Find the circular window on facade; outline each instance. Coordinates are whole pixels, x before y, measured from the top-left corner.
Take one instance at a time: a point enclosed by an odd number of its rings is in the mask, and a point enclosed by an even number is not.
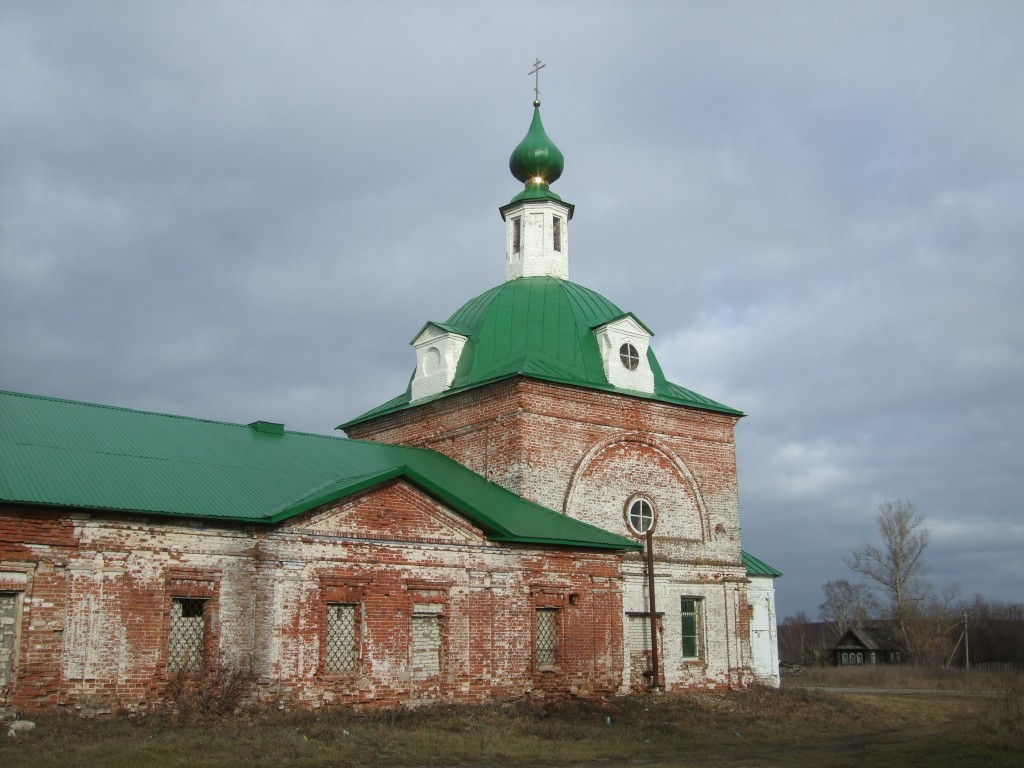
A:
[[[653,528],[654,522],[654,517],[652,505],[645,499],[639,498],[630,503],[627,512],[627,519],[629,526],[635,533],[643,535]]]
[[[620,359],[622,363],[628,370],[633,371],[637,369],[639,365],[640,359],[638,351],[635,346],[630,343],[625,343],[621,345],[619,352],[620,354]]]

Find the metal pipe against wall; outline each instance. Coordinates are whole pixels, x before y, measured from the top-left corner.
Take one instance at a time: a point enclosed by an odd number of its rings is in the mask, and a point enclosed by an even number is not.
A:
[[[658,641],[654,570],[653,541],[653,526],[647,530],[646,537],[649,615],[651,638],[651,653],[652,669],[651,686],[652,690],[656,690],[660,687],[659,672]]]

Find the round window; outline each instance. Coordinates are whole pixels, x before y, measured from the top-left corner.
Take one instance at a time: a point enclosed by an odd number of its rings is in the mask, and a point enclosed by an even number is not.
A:
[[[619,352],[620,354],[620,359],[624,367],[631,371],[636,370],[639,365],[640,359],[638,351],[635,346],[630,343],[625,343],[621,345]]]
[[[627,517],[630,528],[635,532],[639,534],[645,534],[653,528],[654,520],[654,516],[652,506],[647,500],[641,498],[635,500],[629,505]]]

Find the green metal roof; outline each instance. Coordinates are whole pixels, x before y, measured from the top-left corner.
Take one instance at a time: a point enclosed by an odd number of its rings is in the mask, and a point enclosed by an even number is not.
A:
[[[751,576],[768,576],[774,578],[784,575],[779,571],[743,550],[742,555],[742,561],[745,567],[747,574]]]
[[[504,220],[509,209],[524,201],[547,200],[553,200],[563,204],[568,210],[568,217],[572,218],[575,206],[566,202],[544,182],[537,182],[531,181],[526,184],[524,189],[512,198],[506,205],[499,207],[499,212]]]
[[[614,392],[712,411],[742,415],[739,411],[667,381],[652,349],[648,348],[648,361],[654,374],[655,390],[653,394],[620,389],[608,383],[605,376],[602,358],[593,329],[627,315],[616,305],[596,292],[571,282],[545,276],[520,278],[503,283],[473,298],[451,316],[445,324],[462,329],[468,337],[451,387],[435,397],[442,397],[516,375]],[[405,393],[343,424],[342,428],[411,406],[408,388]]]
[[[535,102],[533,118],[527,134],[512,152],[509,162],[509,168],[515,178],[525,184],[525,188],[512,198],[510,202],[498,209],[504,219],[508,209],[523,201],[551,199],[567,206],[569,219],[573,216],[574,206],[563,201],[561,197],[548,186],[560,177],[564,169],[564,158],[561,152],[546,134],[540,117],[539,102]]]
[[[562,153],[546,133],[540,115],[539,102],[534,107],[533,116],[527,134],[515,148],[510,156],[509,167],[512,174],[517,180],[526,183],[532,180],[542,180],[546,185],[555,182],[561,175],[564,169],[564,157]]]
[[[249,523],[271,524],[397,478],[404,478],[481,529],[490,540],[505,542],[619,550],[639,548],[635,542],[526,501],[440,454],[427,450],[288,431],[269,421],[239,425],[0,391],[0,500],[16,503]]]

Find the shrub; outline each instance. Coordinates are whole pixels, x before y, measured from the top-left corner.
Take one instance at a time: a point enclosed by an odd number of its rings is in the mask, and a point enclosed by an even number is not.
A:
[[[170,677],[166,695],[166,704],[171,708],[171,714],[181,721],[187,721],[199,717],[205,720],[235,713],[252,693],[254,677],[251,666],[229,661],[222,654],[210,663],[193,672],[181,671],[173,673]]]

